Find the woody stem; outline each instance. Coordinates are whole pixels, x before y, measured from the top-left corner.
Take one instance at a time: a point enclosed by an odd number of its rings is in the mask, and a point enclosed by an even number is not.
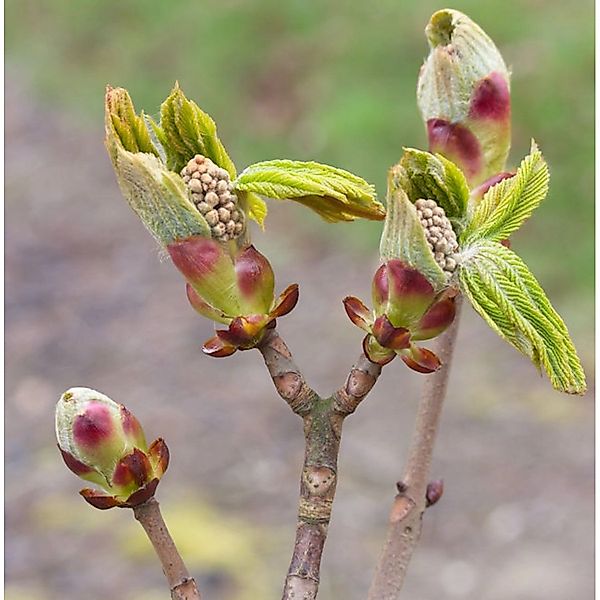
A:
[[[152,544],[160,561],[170,589],[172,600],[200,600],[200,594],[197,588],[195,581],[190,575],[179,553],[162,517],[158,502],[152,498],[147,501],[133,508],[135,518],[140,522]]]
[[[398,484],[398,494],[395,498],[390,512],[387,536],[368,595],[368,600],[397,600],[403,585],[408,565],[420,537],[422,526],[422,517],[428,505],[427,492],[434,445],[437,434],[441,412],[445,396],[458,328],[462,296],[456,298],[456,317],[451,326],[438,338],[435,351],[442,363],[442,367],[434,373],[426,377],[420,401],[412,440],[402,480]]]
[[[285,581],[282,600],[302,599],[313,600],[317,597],[320,575],[321,558],[326,539],[337,482],[337,463],[340,447],[341,432],[344,419],[355,411],[359,404],[372,388],[381,372],[381,367],[369,361],[364,355],[360,356],[343,386],[330,397],[321,398],[307,385],[292,358],[290,351],[274,330],[268,335],[259,348],[279,394],[302,419],[304,424],[305,452],[300,482],[300,493],[296,537],[291,561]]]

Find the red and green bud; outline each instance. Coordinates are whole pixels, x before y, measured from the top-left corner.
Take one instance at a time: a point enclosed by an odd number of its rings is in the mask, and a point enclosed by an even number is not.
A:
[[[232,244],[228,246],[213,240],[198,236],[168,244],[167,249],[175,265],[187,280],[187,295],[191,304],[200,314],[215,321],[229,326],[227,330],[218,330],[216,335],[205,343],[203,349],[206,354],[215,357],[229,356],[239,349],[249,349],[255,347],[262,339],[268,329],[274,326],[275,319],[289,313],[296,305],[298,298],[298,285],[289,286],[276,300],[274,296],[274,273],[268,260],[251,245],[241,248]]]
[[[103,394],[88,388],[72,388],[61,396],[56,408],[56,432],[59,449],[68,468],[81,478],[99,485],[106,493],[86,488],[79,493],[93,506],[104,509],[116,506],[131,507],[146,501],[153,496],[157,485],[168,466],[169,456],[167,447],[162,439],[158,439],[148,446],[141,426],[135,416],[122,405],[115,402]]]
[[[455,291],[450,287],[438,293],[433,286],[421,272],[398,259],[392,259],[381,265],[375,274],[372,286],[373,311],[369,310],[359,299],[352,297],[344,298],[344,304],[347,314],[354,324],[368,333],[362,344],[365,354],[371,361],[382,365],[387,364],[398,354],[408,366],[417,371],[425,373],[433,372],[441,365],[436,356],[429,350],[417,346],[412,342],[430,339],[438,335],[450,325],[455,315]]]
[[[475,23],[459,11],[446,9],[435,12],[425,30],[431,50],[420,72],[417,91],[418,105],[427,128],[430,150],[439,153],[459,165],[472,185],[476,185],[504,169],[511,141],[510,120],[510,79],[508,70],[500,53],[488,35]]]

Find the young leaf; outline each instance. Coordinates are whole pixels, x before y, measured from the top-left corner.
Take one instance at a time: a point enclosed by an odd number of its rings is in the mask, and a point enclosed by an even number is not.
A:
[[[246,168],[233,183],[234,189],[247,192],[251,192],[275,199],[292,199],[311,208],[326,220],[332,222],[353,220],[358,217],[381,221],[385,215],[385,209],[375,198],[374,188],[361,178],[341,169],[313,162],[304,162],[288,160],[273,160],[254,164]]]
[[[563,392],[581,394],[586,390],[585,378],[581,364],[564,322],[551,305],[543,290],[522,260],[510,250],[496,242],[483,240],[464,250],[459,272],[461,288],[476,310],[499,335],[531,359],[537,367],[542,366],[547,373],[554,388]]]
[[[425,231],[419,220],[415,206],[410,201],[406,193],[399,183],[398,174],[402,169],[399,165],[391,169],[388,179],[388,191],[387,212],[380,244],[380,254],[383,260],[399,259],[420,271],[428,279],[435,289],[440,289],[446,286],[447,282],[445,274],[437,263],[425,237]]]
[[[400,163],[405,173],[402,183],[409,198],[413,202],[421,198],[435,200],[444,210],[448,218],[459,225],[465,216],[469,194],[469,189],[464,174],[455,164],[442,156],[406,147]]]
[[[521,163],[514,177],[504,179],[489,189],[475,208],[473,215],[465,230],[460,237],[461,242],[466,245],[481,239],[499,241],[508,238],[511,233],[518,229],[544,199],[548,191],[549,173],[547,165],[536,143],[532,141],[531,152]]]
[[[256,222],[264,229],[264,224],[268,211],[266,202],[255,193],[239,191],[238,194],[240,204],[245,213],[248,217]]]
[[[153,143],[143,117],[136,114],[134,106],[126,89],[107,86],[105,100],[105,126],[107,139],[111,137],[118,141],[124,149],[130,152],[144,152],[158,156],[158,152]]]
[[[160,126],[154,125],[155,134],[163,146],[167,157],[167,165],[169,169],[179,172],[195,154],[200,154],[210,159],[216,164],[227,171],[232,179],[236,176],[235,167],[218,137],[215,123],[209,115],[201,110],[197,104],[187,99],[177,83],[170,94],[161,106],[161,115]]]

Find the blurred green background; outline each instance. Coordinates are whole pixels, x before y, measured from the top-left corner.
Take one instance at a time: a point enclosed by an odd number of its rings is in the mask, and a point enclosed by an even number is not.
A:
[[[101,143],[104,86],[108,83],[128,88],[137,107],[155,115],[175,81],[217,121],[220,136],[238,167],[269,158],[315,159],[353,171],[375,184],[382,197],[387,168],[400,158],[402,146],[425,147],[426,139],[414,100],[417,72],[427,52],[423,29],[431,13],[444,6],[431,0],[362,2],[137,0],[6,0],[7,130],[7,469],[7,599],[36,600],[119,597],[129,600],[164,598],[162,577],[144,539],[122,511],[97,514],[76,498],[77,483],[63,467],[55,451],[51,424],[54,399],[70,385],[91,385],[128,404],[152,432],[166,436],[175,458],[160,495],[177,538],[209,598],[236,600],[276,597],[290,552],[301,451],[300,424],[281,407],[257,358],[247,352],[222,362],[201,359],[198,348],[211,329],[186,306],[177,273],[157,261],[155,248],[120,198]],[[476,316],[467,311],[435,469],[451,482],[444,499],[431,515],[407,588],[407,597],[451,597],[473,600],[593,598],[592,409],[590,398],[570,399],[555,393],[518,354],[494,337]],[[534,216],[512,239],[514,249],[526,260],[569,325],[593,388],[594,49],[592,0],[455,1],[451,6],[467,13],[492,36],[512,69],[513,131],[512,167],[518,164],[535,137],[551,168],[550,195]],[[360,341],[345,319],[338,300],[349,292],[365,298],[376,257],[380,223],[328,226],[300,207],[272,204],[266,236],[256,235],[277,269],[278,285],[301,281],[302,303],[281,325],[318,390],[340,384]],[[399,368],[387,371],[368,405],[345,428],[340,486],[324,563],[323,600],[364,598],[414,414],[413,400],[421,380]],[[407,396],[404,403],[394,401],[399,389]],[[242,379],[247,398],[237,400]]]
[[[399,158],[401,146],[425,146],[424,130],[414,103],[417,70],[427,52],[422,27],[439,3],[385,0],[375,2],[235,1],[178,1],[8,0],[6,43],[8,62],[23,70],[47,104],[69,112],[72,118],[97,122],[105,83],[127,87],[138,107],[154,114],[177,78],[185,92],[213,116],[239,168],[258,160],[281,157],[321,160],[356,172],[384,191],[386,169]],[[512,0],[501,2],[457,1],[453,5],[483,25],[496,42],[512,69],[514,141],[510,160],[515,166],[528,150],[531,136],[536,138],[552,169],[551,194],[532,222],[514,240],[550,292],[569,294],[589,311],[593,286],[593,98],[594,91],[593,2],[587,1]],[[380,233],[377,224],[360,229],[350,242],[372,244]],[[588,304],[577,297],[588,295]]]

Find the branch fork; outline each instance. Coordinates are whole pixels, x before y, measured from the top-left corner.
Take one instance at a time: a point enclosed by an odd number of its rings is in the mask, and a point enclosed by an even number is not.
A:
[[[349,415],[353,413],[375,384],[382,368],[361,355],[349,374],[345,384],[330,397],[321,397],[308,386],[285,343],[276,331],[271,330],[258,348],[262,354],[277,391],[295,413],[303,419],[305,443],[305,457],[300,479],[300,488],[296,537],[291,561],[285,581],[282,600],[298,599],[313,600],[317,597],[320,576],[320,566],[322,554],[327,535],[337,483],[337,466],[343,421]]]

